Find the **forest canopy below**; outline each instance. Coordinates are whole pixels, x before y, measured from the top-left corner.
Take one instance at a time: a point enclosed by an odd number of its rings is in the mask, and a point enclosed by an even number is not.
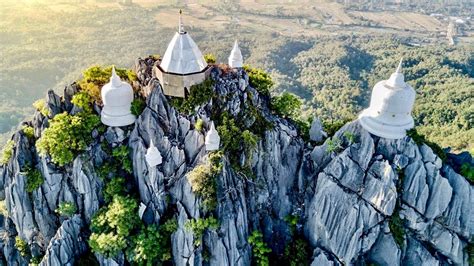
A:
[[[327,16],[315,17],[308,22],[292,16],[292,7],[278,9],[274,18],[275,26],[264,21],[271,15],[249,13],[250,8],[239,12],[240,25],[232,15],[224,19],[219,8],[202,5],[185,19],[185,27],[204,53],[213,53],[219,62],[226,63],[234,39],[238,38],[247,64],[264,69],[270,73],[275,83],[272,94],[276,95],[286,91],[294,93],[303,99],[304,118],[318,117],[324,120],[342,120],[355,119],[358,113],[369,104],[371,89],[379,80],[387,79],[395,69],[401,57],[405,58],[404,71],[406,79],[415,89],[417,93],[414,115],[418,132],[445,148],[449,146],[457,150],[472,150],[474,143],[474,47],[468,43],[449,47],[446,41],[430,41],[414,47],[412,42],[424,37],[423,29],[401,29],[399,34],[392,29],[383,32],[383,27],[347,13],[353,26],[332,24],[329,29],[323,24],[329,20]],[[32,115],[33,111],[31,104],[37,99],[43,97],[48,89],[62,90],[66,84],[78,79],[82,70],[92,65],[115,65],[131,69],[136,58],[156,54],[163,54],[175,30],[169,23],[178,17],[166,17],[162,11],[178,8],[161,6],[145,7],[137,5],[108,8],[74,5],[51,6],[39,5],[0,6],[0,52],[3,56],[0,65],[0,147],[4,144],[20,121]],[[286,24],[304,29],[304,34],[283,33],[273,29]],[[212,27],[205,21],[211,21],[218,26]],[[341,31],[336,34],[330,32],[340,27]]]

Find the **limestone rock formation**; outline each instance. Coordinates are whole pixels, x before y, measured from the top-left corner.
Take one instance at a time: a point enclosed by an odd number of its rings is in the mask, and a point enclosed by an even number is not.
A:
[[[0,263],[11,265],[28,265],[28,258],[22,257],[15,245],[16,235],[27,242],[33,256],[44,255],[40,265],[72,264],[89,251],[87,240],[90,234],[90,222],[103,203],[104,185],[96,170],[109,156],[103,149],[104,144],[115,146],[123,144],[130,148],[135,189],[142,206],[142,221],[158,224],[170,212],[177,218],[177,229],[172,235],[172,261],[176,265],[252,265],[252,246],[247,242],[253,230],[262,232],[264,241],[272,250],[272,264],[285,253],[285,249],[298,234],[309,243],[308,259],[311,265],[363,265],[371,263],[378,265],[468,265],[467,247],[474,234],[472,207],[474,199],[473,186],[438,157],[428,146],[416,144],[410,137],[394,140],[379,138],[364,130],[357,121],[346,124],[330,139],[315,148],[304,142],[294,124],[270,113],[267,99],[250,86],[247,74],[240,69],[226,73],[215,67],[212,73],[214,99],[197,107],[191,115],[180,114],[163,93],[160,83],[152,74],[153,58],[147,58],[136,62],[138,83],[148,96],[146,107],[133,126],[125,128],[108,128],[102,133],[95,134],[92,144],[69,165],[59,167],[38,155],[33,143],[20,131],[12,137],[16,144],[10,162],[0,167],[1,199],[6,201],[8,217],[1,216],[0,230],[4,233]],[[262,134],[250,156],[237,154],[239,164],[250,166],[252,176],[235,169],[228,158],[224,159],[222,168],[217,177],[217,206],[213,214],[219,222],[218,228],[205,231],[200,246],[195,246],[196,236],[186,228],[187,221],[204,217],[209,214],[201,197],[195,193],[188,179],[189,173],[207,157],[204,132],[197,131],[192,125],[200,118],[208,124],[215,106],[235,117],[241,115],[246,126],[251,127],[257,120],[246,113],[251,106],[258,106],[263,118],[273,125]],[[52,93],[48,93],[48,105],[54,114],[72,111],[71,96],[78,91],[75,85],[66,87],[64,100]],[[32,161],[44,178],[44,183],[32,193],[26,192],[24,165]],[[162,156],[162,164],[152,167],[147,164],[145,155],[152,141]],[[55,211],[62,201],[74,202],[78,213],[70,218],[60,217]],[[30,123],[38,137],[44,131],[50,118],[37,113]],[[125,253],[110,259],[95,253],[96,260],[102,265],[125,265]],[[341,144],[335,149],[327,149],[336,138]],[[293,225],[288,222],[288,217],[298,217]]]

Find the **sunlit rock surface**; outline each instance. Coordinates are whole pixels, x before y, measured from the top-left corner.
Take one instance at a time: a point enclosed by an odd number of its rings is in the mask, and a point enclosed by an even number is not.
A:
[[[94,169],[108,159],[101,147],[101,141],[114,146],[124,144],[130,147],[137,193],[146,207],[142,218],[148,223],[158,223],[168,210],[173,209],[178,222],[178,229],[172,236],[172,260],[175,265],[251,265],[252,253],[248,238],[252,231],[259,230],[263,233],[265,241],[276,254],[282,254],[292,237],[291,229],[285,219],[290,215],[301,217],[296,227],[311,244],[311,265],[344,265],[373,263],[379,265],[468,265],[465,248],[474,231],[472,215],[473,197],[473,186],[439,159],[428,146],[415,144],[409,137],[397,140],[388,140],[372,136],[355,121],[344,126],[333,137],[341,140],[341,145],[333,152],[328,151],[329,139],[317,147],[303,141],[292,122],[273,116],[268,108],[268,99],[249,86],[248,77],[244,71],[224,73],[217,69],[210,73],[215,82],[213,89],[220,100],[207,103],[197,108],[194,115],[186,116],[179,113],[171,106],[162,91],[159,81],[151,76],[152,58],[136,61],[137,82],[148,96],[147,106],[133,126],[121,128],[108,128],[102,135],[97,132],[90,147],[68,166],[61,168],[52,164],[48,158],[40,158],[31,142],[20,131],[13,136],[16,146],[11,161],[0,167],[1,199],[5,199],[9,217],[2,217],[0,231],[4,232],[0,264],[15,265],[27,265],[28,261],[22,258],[15,247],[15,239],[17,235],[29,243],[33,251],[45,254],[41,265],[73,264],[87,251],[88,228],[91,218],[103,203],[102,195],[103,183]],[[220,224],[219,229],[207,231],[204,235],[201,247],[195,248],[193,234],[185,228],[186,221],[205,216],[202,200],[193,193],[186,176],[196,165],[208,156],[205,146],[205,132],[196,131],[193,126],[197,118],[210,123],[210,107],[217,104],[234,116],[245,110],[248,100],[260,107],[263,115],[274,127],[265,132],[251,158],[239,158],[250,163],[254,177],[249,177],[235,172],[227,161],[218,177],[216,217]],[[25,174],[20,170],[29,161],[35,162],[46,180],[42,186],[30,194],[25,191]],[[72,112],[75,108],[68,100],[77,91],[74,84],[67,87],[64,102],[52,92],[48,93],[48,106],[53,115],[65,111]],[[55,211],[61,201],[75,202],[79,213],[71,218],[59,217]],[[147,164],[145,156],[152,140],[162,156],[162,164],[152,167]],[[403,222],[404,235],[402,245],[397,244],[390,225],[393,216],[399,216]],[[30,125],[34,127],[36,137],[47,127],[49,118],[36,113]],[[124,254],[109,259],[96,254],[96,259],[102,265],[124,265]],[[245,123],[251,126],[255,119],[249,116]],[[202,245],[209,253],[205,261]]]

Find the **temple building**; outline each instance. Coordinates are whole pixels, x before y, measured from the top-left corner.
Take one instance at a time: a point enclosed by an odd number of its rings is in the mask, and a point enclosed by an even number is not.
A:
[[[239,48],[237,40],[236,40],[234,44],[233,48],[230,55],[228,59],[228,63],[231,68],[242,68],[243,66],[243,57],[240,48]]]
[[[220,137],[215,127],[213,122],[211,122],[210,129],[207,133],[205,139],[206,152],[207,151],[214,151],[219,149],[220,143]]]
[[[371,133],[382,138],[393,139],[397,139],[402,138],[406,135],[406,131],[414,127],[414,121],[411,115],[415,99],[415,92],[413,88],[405,82],[402,72],[402,60],[400,63],[395,73],[394,72],[388,80],[381,81],[376,84],[373,89],[369,108],[365,109],[359,116],[359,121],[362,127]]]
[[[135,123],[136,117],[131,112],[131,104],[134,99],[134,93],[131,85],[125,82],[121,81],[120,77],[116,73],[115,69],[113,67],[110,82],[104,85],[101,90],[101,96],[103,103],[103,108],[101,114],[101,120],[104,125],[115,127],[125,126]]]
[[[178,30],[169,44],[160,64],[153,67],[154,75],[159,79],[165,95],[179,97],[186,97],[187,93],[191,86],[203,82],[209,75],[211,69],[206,62],[200,50],[188,33],[184,30],[180,10],[179,25]]]

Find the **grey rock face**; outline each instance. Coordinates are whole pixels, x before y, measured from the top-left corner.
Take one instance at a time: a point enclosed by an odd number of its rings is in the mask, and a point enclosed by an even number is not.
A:
[[[378,265],[385,266],[389,266],[394,265],[392,266],[400,265],[401,255],[401,251],[390,234],[380,233],[373,247],[369,253],[368,257],[370,261],[372,261]]]
[[[41,265],[73,265],[81,254],[89,251],[86,242],[91,219],[103,204],[102,193],[104,185],[96,172],[96,167],[109,159],[99,142],[105,142],[112,146],[129,145],[133,166],[134,188],[146,209],[142,220],[147,224],[159,224],[172,213],[177,219],[178,229],[172,235],[172,260],[175,265],[251,265],[253,254],[248,238],[255,229],[262,232],[264,240],[276,256],[281,256],[296,234],[308,240],[312,255],[310,259],[311,265],[363,265],[370,262],[379,265],[467,265],[466,246],[474,231],[471,207],[473,203],[473,186],[446,164],[426,145],[417,146],[410,138],[388,140],[372,136],[355,121],[344,126],[329,140],[313,148],[302,140],[295,126],[290,122],[272,115],[268,105],[270,100],[249,86],[249,77],[244,71],[226,72],[216,68],[210,72],[215,83],[212,89],[216,97],[200,106],[190,115],[179,114],[170,104],[151,70],[156,61],[152,58],[138,59],[135,65],[138,81],[134,85],[139,86],[147,97],[147,106],[133,126],[122,128],[108,128],[105,133],[91,132],[95,142],[69,165],[59,168],[48,159],[39,157],[31,142],[19,132],[13,138],[16,144],[12,158],[6,166],[0,166],[0,198],[5,198],[9,216],[0,228],[5,234],[1,259],[9,265],[27,265],[27,258],[22,258],[15,246],[15,236],[19,236],[32,247],[32,253],[46,253]],[[223,161],[222,172],[215,177],[217,186],[217,207],[212,213],[206,209],[201,198],[193,192],[187,174],[209,158],[204,146],[204,134],[193,128],[197,118],[209,123],[216,107],[234,117],[240,117],[243,126],[257,129],[254,107],[272,127],[263,132],[251,154],[235,154],[237,161],[250,167],[252,174],[234,169],[227,155]],[[65,88],[64,101],[52,92],[48,94],[48,107],[53,115],[64,111],[75,112],[70,100],[78,88],[72,85]],[[199,240],[186,226],[188,221],[213,215],[219,222],[218,229],[206,230]],[[31,194],[26,192],[25,165],[32,165],[42,173],[45,182]],[[145,161],[146,151],[152,140],[163,157],[163,164],[150,168]],[[75,204],[78,214],[67,220],[54,212],[62,201]],[[48,118],[37,113],[29,124],[34,127],[37,138],[48,125]],[[122,253],[113,259],[94,254],[101,265],[126,265],[126,256]],[[311,130],[312,139],[318,142],[325,140],[321,125],[315,122]],[[340,147],[329,153],[330,141],[340,140]],[[295,227],[289,225],[288,217],[298,217]],[[402,239],[403,245],[399,246],[394,239]],[[398,217],[401,224],[394,224]]]
[[[318,119],[316,118],[312,121],[310,130],[309,132],[310,138],[312,141],[319,142],[323,140],[327,137],[327,133],[323,130],[323,127],[321,121]]]
[[[46,253],[40,265],[75,265],[74,263],[77,259],[86,249],[86,244],[80,235],[82,227],[83,227],[81,219],[79,215],[75,215],[74,217],[63,222],[62,226],[58,229],[56,234],[49,243]]]
[[[398,140],[374,139],[354,122],[343,127],[335,136],[343,142],[343,150],[336,154],[325,152],[327,143],[313,149],[312,156],[315,166],[323,172],[318,175],[315,193],[307,212],[306,232],[312,244],[331,251],[341,262],[352,263],[356,261],[359,255],[369,250],[369,259],[381,265],[393,265],[400,264],[404,261],[415,262],[418,256],[429,261],[433,260],[437,264],[445,263],[464,264],[466,256],[462,249],[466,244],[463,239],[471,239],[473,225],[465,215],[471,215],[471,209],[460,206],[472,201],[472,186],[462,177],[457,174],[448,166],[441,167],[441,161],[428,146],[423,145],[419,147],[408,138]],[[383,255],[382,249],[391,245],[391,252],[399,250],[386,232],[379,225],[393,214],[399,201],[400,216],[404,221],[406,235],[412,237],[403,260],[400,252],[391,255]],[[420,242],[427,243],[444,257],[431,257],[415,244]],[[344,134],[347,130],[356,134],[358,141],[348,146],[344,142]],[[397,181],[401,184],[402,190],[397,189]],[[358,222],[357,226],[350,224]]]

